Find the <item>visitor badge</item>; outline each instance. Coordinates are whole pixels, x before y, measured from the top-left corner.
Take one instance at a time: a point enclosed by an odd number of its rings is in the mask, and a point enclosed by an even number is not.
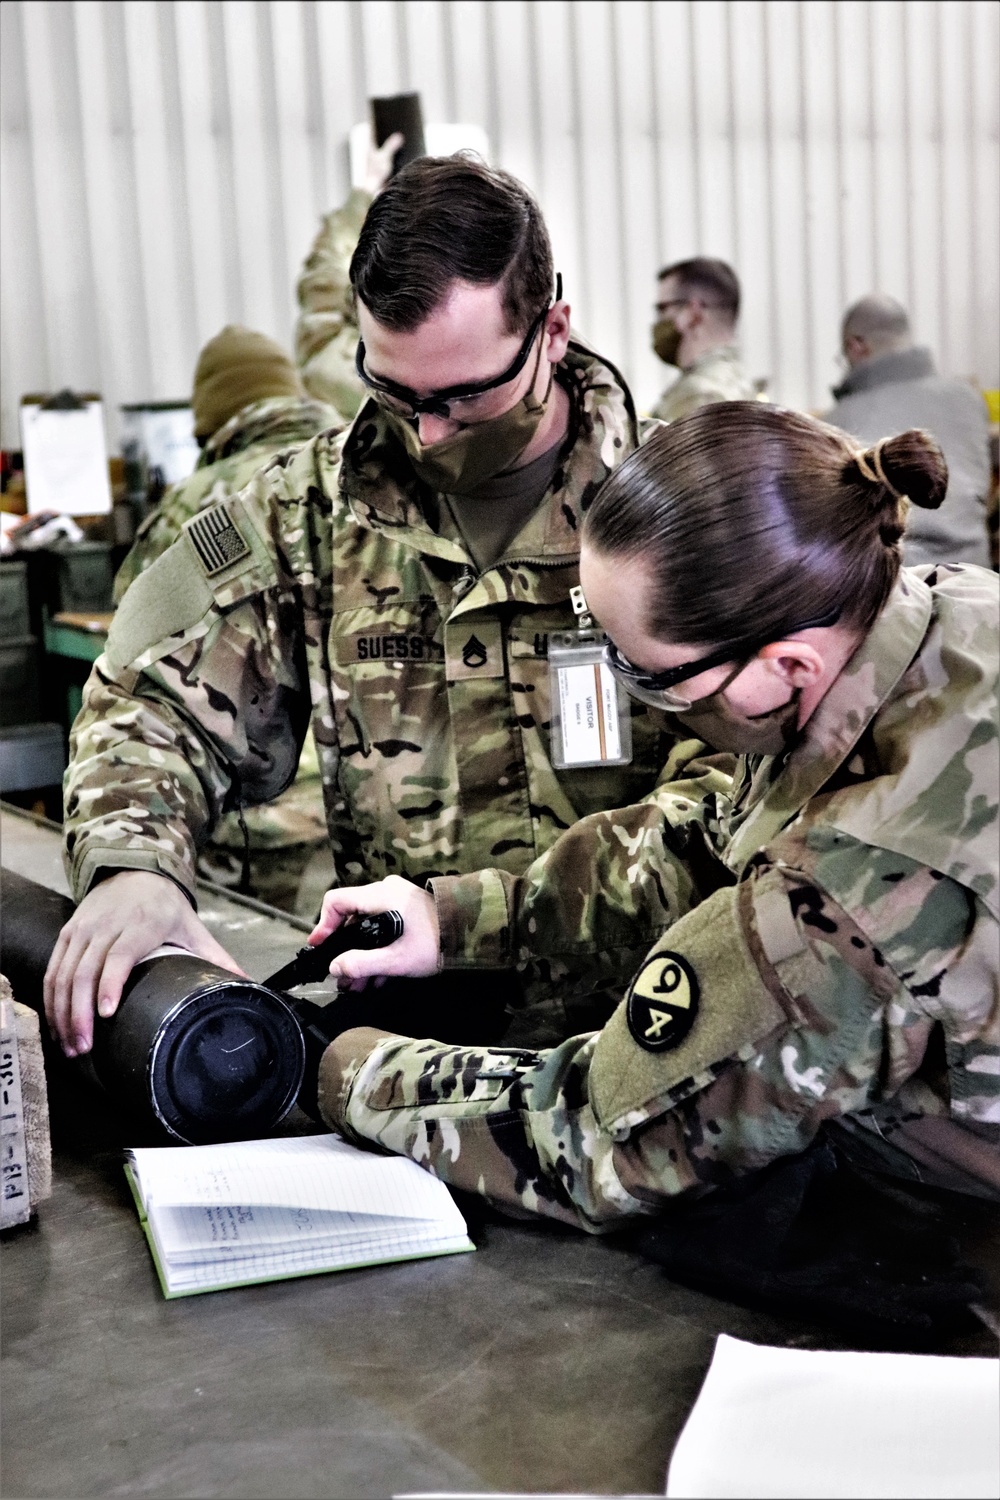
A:
[[[551,635],[549,641],[549,658],[552,752],[552,764],[558,769],[629,764],[632,758],[631,723],[627,694],[623,693],[604,660],[604,636],[596,630]]]

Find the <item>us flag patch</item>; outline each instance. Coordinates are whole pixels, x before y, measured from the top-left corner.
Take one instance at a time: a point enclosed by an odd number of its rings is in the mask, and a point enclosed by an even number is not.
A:
[[[218,506],[192,519],[187,525],[188,534],[201,560],[207,574],[211,576],[249,555],[251,550],[223,506]]]

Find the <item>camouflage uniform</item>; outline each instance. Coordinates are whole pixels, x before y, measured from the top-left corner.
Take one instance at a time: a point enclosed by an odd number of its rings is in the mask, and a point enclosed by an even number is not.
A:
[[[662,393],[651,413],[652,417],[664,421],[674,421],[704,405],[724,401],[754,399],[757,394],[756,388],[745,372],[734,344],[711,350],[682,372],[678,380]]]
[[[580,345],[572,345],[559,373],[570,395],[570,429],[548,494],[499,562],[479,575],[446,505],[414,476],[401,443],[372,402],[345,436],[322,435],[294,456],[277,458],[237,497],[186,522],[183,537],[128,590],[74,726],[66,792],[67,857],[74,891],[82,895],[100,867],[156,869],[191,889],[194,852],[227,806],[269,800],[289,784],[311,714],[338,883],[357,884],[395,873],[418,880],[493,866],[520,874],[582,815],[645,798],[684,758],[669,717],[632,705],[632,764],[556,772],[549,754],[548,635],[573,628],[570,588],[577,585],[580,517],[600,484],[639,441],[631,400],[613,372]]]
[[[359,334],[348,268],[372,198],[365,190],[355,188],[341,207],[325,216],[296,287],[301,310],[295,333],[296,359],[304,387],[311,395],[334,406],[347,419],[355,417],[366,392],[355,371],[355,355]]]
[[[684,1189],[717,1185],[806,1147],[824,1119],[848,1114],[880,1131],[886,1119],[928,1112],[948,1115],[994,1145],[983,1150],[1000,1185],[1000,1019],[997,991],[997,591],[993,576],[975,567],[905,570],[884,611],[813,715],[789,757],[743,760],[729,805],[716,797],[703,811],[718,853],[717,890],[695,906],[678,863],[676,829],[611,813],[586,820],[520,881],[491,872],[436,886],[446,951],[461,961],[519,962],[541,970],[549,953],[577,972],[622,942],[642,887],[646,936],[661,931],[610,1022],[598,1035],[574,1037],[548,1052],[461,1049],[364,1030],[347,1031],[326,1050],[320,1069],[320,1102],[325,1118],[354,1137],[411,1156],[451,1184],[482,1193],[508,1211],[541,1213],[600,1232],[626,1216],[652,1213]],[[947,1102],[931,1088],[932,1030],[941,1023]]]
[[[239,492],[277,451],[300,446],[318,433],[342,425],[335,410],[318,401],[272,396],[241,408],[207,440],[193,474],[170,489],[158,507],[145,520],[115,579],[114,598],[119,603],[127,587],[178,538],[187,519]],[[294,785],[273,802],[246,810],[250,893],[284,909],[299,910],[299,890],[305,868],[317,859],[326,843],[325,815],[317,760],[311,737],[305,746]],[[242,886],[246,842],[236,813],[224,814],[198,858],[200,875],[232,888]],[[301,914],[314,916],[319,908],[314,881],[310,879]]]
[[[318,433],[343,425],[336,411],[323,402],[281,396],[255,401],[240,409],[206,441],[193,474],[171,487],[158,505],[141,523],[134,543],[115,578],[114,599],[118,604],[132,581],[178,538],[184,523],[199,512],[239,492],[268,460],[283,449],[301,446]]]

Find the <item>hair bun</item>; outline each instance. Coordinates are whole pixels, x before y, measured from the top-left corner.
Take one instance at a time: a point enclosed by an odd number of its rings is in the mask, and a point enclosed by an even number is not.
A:
[[[942,504],[947,490],[948,474],[947,464],[940,446],[931,434],[923,430],[913,429],[884,440],[875,449],[880,459],[882,472],[889,487],[909,499],[911,503],[923,509],[937,509]]]

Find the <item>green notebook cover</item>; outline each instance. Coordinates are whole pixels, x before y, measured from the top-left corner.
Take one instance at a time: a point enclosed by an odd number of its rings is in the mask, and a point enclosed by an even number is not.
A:
[[[138,1211],[141,1226],[147,1240],[164,1298],[169,1300],[218,1291],[308,1276],[328,1274],[378,1265],[399,1263],[475,1251],[476,1247],[471,1241],[466,1245],[443,1250],[431,1249],[410,1254],[385,1256],[367,1260],[359,1260],[348,1265],[318,1266],[309,1270],[298,1270],[251,1276],[244,1280],[224,1280],[216,1284],[171,1291],[168,1286],[166,1268],[161,1261],[155,1239],[131,1164],[125,1163],[124,1171]]]

